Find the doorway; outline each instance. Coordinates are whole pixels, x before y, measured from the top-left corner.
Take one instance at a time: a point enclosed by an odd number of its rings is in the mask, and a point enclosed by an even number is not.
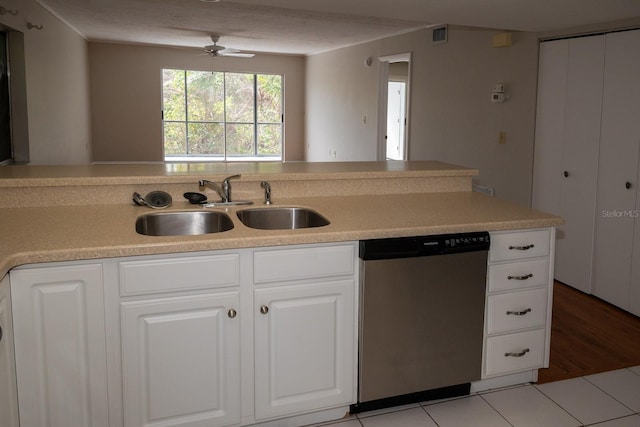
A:
[[[10,162],[12,158],[11,127],[10,112],[9,83],[9,77],[8,40],[7,33],[0,30],[0,165]]]
[[[410,53],[395,55],[380,57],[381,65],[380,70],[379,91],[380,95],[379,99],[378,160],[409,160],[409,106],[411,57]]]

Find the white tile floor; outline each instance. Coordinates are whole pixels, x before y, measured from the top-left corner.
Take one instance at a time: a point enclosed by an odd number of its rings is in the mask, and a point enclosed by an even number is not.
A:
[[[594,426],[601,427],[640,427],[640,365],[632,368],[613,371],[574,379],[539,385],[526,385],[482,392],[466,397],[432,403],[428,402],[353,415],[341,421],[326,424],[322,426],[341,427],[498,427],[504,426],[531,427]]]

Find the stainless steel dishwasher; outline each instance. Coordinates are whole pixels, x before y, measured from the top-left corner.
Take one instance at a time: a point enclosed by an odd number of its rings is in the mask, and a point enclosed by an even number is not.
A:
[[[469,233],[359,241],[361,277],[359,333],[358,403],[351,406],[351,412],[357,412],[425,400],[469,394],[470,382],[480,379],[481,371],[487,260],[490,238],[487,232]]]

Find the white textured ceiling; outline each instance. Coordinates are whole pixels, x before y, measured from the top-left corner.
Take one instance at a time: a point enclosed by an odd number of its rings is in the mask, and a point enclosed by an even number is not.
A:
[[[543,32],[578,26],[636,18],[640,17],[640,0],[321,0],[221,0],[218,4],[199,0],[37,0],[77,29],[87,40],[175,46],[200,47],[210,43],[209,34],[222,34],[221,45],[249,51],[294,54],[309,54],[388,36],[434,24],[442,23],[519,31]]]

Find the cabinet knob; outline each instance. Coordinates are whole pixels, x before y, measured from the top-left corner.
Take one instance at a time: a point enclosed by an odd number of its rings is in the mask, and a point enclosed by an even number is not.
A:
[[[228,317],[233,319],[234,318],[237,316],[237,311],[234,309],[229,309],[228,313]]]
[[[563,174],[563,176],[566,177],[564,178],[569,177],[569,173],[568,171],[564,171]]]
[[[625,184],[625,188],[627,189],[631,189],[632,187],[632,183],[627,181]]]
[[[263,314],[267,314],[269,310],[268,306],[264,305],[263,304],[260,308],[260,312]]]

